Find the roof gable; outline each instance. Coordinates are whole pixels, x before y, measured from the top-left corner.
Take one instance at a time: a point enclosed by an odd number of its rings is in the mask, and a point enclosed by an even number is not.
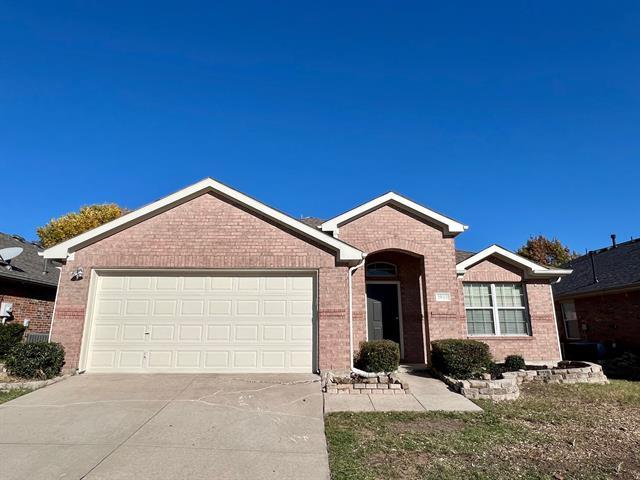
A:
[[[322,223],[320,227],[323,231],[337,232],[340,226],[349,222],[383,206],[388,205],[393,205],[402,210],[408,211],[418,217],[434,223],[443,228],[445,234],[453,236],[466,230],[467,226],[441,214],[425,207],[394,192],[387,193]]]
[[[557,278],[569,275],[573,270],[549,268],[535,263],[504,248],[494,244],[456,264],[456,270],[458,275],[464,275],[469,268],[490,257],[496,257],[509,264],[523,269],[526,278]]]
[[[344,261],[356,261],[363,258],[363,252],[348,244],[323,233],[317,229],[303,223],[290,216],[210,178],[205,179],[105,224],[45,250],[42,254],[45,258],[54,258],[65,259],[70,254],[77,250],[132,226],[206,193],[214,192],[241,205],[249,210],[257,212],[272,220],[276,223],[291,229],[302,235],[330,248],[336,252],[339,260]]]

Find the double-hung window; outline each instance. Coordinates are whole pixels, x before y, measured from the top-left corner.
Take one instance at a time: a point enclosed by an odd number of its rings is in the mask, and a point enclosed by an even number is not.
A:
[[[468,331],[469,335],[530,335],[530,327],[523,285],[519,283],[464,283],[464,294]]]

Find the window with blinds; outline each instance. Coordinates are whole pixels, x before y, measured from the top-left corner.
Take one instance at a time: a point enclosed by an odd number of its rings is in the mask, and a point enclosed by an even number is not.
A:
[[[531,333],[523,285],[519,283],[464,283],[464,297],[468,330],[469,335],[530,335]]]

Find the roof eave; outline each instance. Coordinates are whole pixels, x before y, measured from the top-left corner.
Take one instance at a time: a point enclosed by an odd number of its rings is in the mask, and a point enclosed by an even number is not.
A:
[[[468,269],[488,258],[494,256],[512,265],[522,268],[527,278],[546,278],[550,279],[563,277],[572,273],[571,269],[552,269],[537,264],[506,249],[495,244],[456,264],[456,271],[459,276],[463,276]]]
[[[43,251],[41,256],[52,259],[65,259],[73,252],[143,221],[208,192],[215,192],[252,210],[260,213],[270,218],[279,224],[292,229],[336,251],[338,260],[347,262],[361,260],[364,252],[340,240],[322,233],[317,229],[305,224],[290,216],[210,178],[203,180],[107,223]]]
[[[446,235],[455,236],[467,230],[468,226],[416,203],[394,192],[389,192],[322,223],[319,227],[322,231],[329,232],[335,232],[339,230],[340,226],[381,207],[388,204],[392,204],[409,211],[424,219],[435,223],[442,227]]]

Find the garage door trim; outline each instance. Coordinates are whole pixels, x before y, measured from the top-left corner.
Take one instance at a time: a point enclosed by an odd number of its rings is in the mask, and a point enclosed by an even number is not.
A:
[[[87,370],[89,352],[91,345],[95,323],[95,303],[97,296],[100,277],[111,276],[203,276],[207,277],[222,276],[232,276],[236,277],[257,275],[268,276],[306,275],[311,277],[313,282],[312,293],[312,370],[316,372],[319,362],[318,294],[318,271],[314,269],[152,269],[142,269],[138,268],[128,269],[103,269],[99,268],[91,271],[87,308],[85,314],[80,353],[79,371],[83,372]],[[181,373],[177,369],[174,373]]]

